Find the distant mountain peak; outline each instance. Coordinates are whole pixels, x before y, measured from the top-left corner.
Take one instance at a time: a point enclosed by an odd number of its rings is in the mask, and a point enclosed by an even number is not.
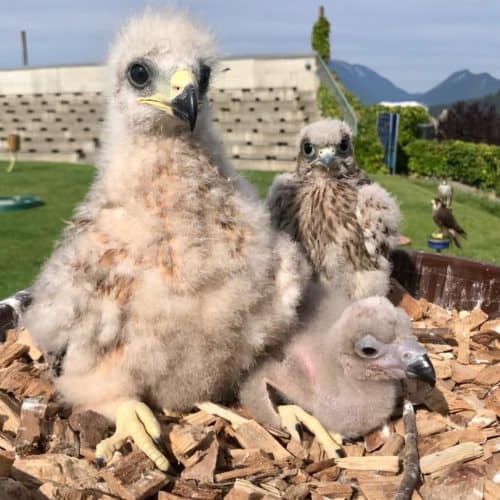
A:
[[[366,104],[372,104],[384,101],[405,101],[416,100],[427,105],[446,104],[458,101],[478,98],[500,91],[500,80],[495,78],[487,72],[479,73],[473,73],[466,68],[455,72],[436,86],[426,92],[412,94],[407,92],[394,84],[389,80],[368,67],[358,64],[351,64],[345,61],[335,60],[330,63],[330,68],[334,70],[344,85],[359,99]]]
[[[372,69],[360,64],[351,64],[344,61],[335,60],[330,63],[330,68],[334,70],[344,85],[359,99],[366,104],[371,104],[379,102],[383,100],[398,101],[408,100],[410,96],[407,92],[393,84],[391,81],[385,78]]]

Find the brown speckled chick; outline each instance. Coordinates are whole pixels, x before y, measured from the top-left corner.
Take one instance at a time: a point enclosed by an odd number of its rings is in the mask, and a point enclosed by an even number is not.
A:
[[[240,392],[240,400],[260,422],[276,426],[280,424],[277,406],[283,404],[295,404],[316,417],[327,429],[351,438],[361,436],[384,424],[395,410],[401,387],[400,380],[409,375],[420,377],[431,384],[435,383],[435,373],[425,350],[417,341],[412,333],[410,320],[402,310],[394,307],[385,297],[369,297],[350,304],[341,312],[347,303],[337,296],[333,302],[329,297],[314,315],[314,319],[306,326],[287,344],[282,358],[270,358],[249,375]]]
[[[388,258],[389,251],[397,245],[399,238],[400,211],[397,205],[388,193],[376,183],[372,183],[357,165],[354,156],[351,131],[347,124],[339,120],[326,119],[307,125],[298,135],[298,155],[296,172],[277,176],[270,190],[268,200],[274,226],[287,233],[295,240],[300,242],[312,265],[318,280],[336,289],[341,289],[353,299],[376,295],[386,295],[389,287],[390,265]]]
[[[287,236],[272,231],[268,214],[251,188],[225,162],[211,128],[210,108],[206,95],[211,76],[217,69],[212,37],[208,31],[175,11],[159,12],[148,11],[130,21],[119,34],[110,54],[107,114],[97,178],[59,244],[33,286],[34,302],[24,320],[42,349],[60,357],[61,372],[55,383],[67,402],[89,408],[117,420],[117,435],[97,449],[97,456],[104,462],[129,434],[163,470],[169,465],[150,440],[159,438],[159,426],[148,408],[141,401],[158,408],[185,410],[203,399],[220,400],[233,391],[241,371],[249,368],[266,347],[281,342],[296,320],[296,309],[309,274],[307,263]]]

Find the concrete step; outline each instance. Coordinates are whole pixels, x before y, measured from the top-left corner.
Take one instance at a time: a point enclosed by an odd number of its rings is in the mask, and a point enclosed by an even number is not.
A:
[[[257,122],[252,124],[244,123],[229,123],[224,121],[214,123],[215,128],[222,134],[238,133],[247,134],[290,134],[295,136],[299,132],[301,127],[297,127],[296,123],[271,123]]]
[[[224,144],[239,145],[245,145],[249,146],[253,145],[260,146],[290,146],[295,148],[296,142],[295,134],[271,134],[267,135],[263,134],[233,133],[223,133],[222,137]]]
[[[284,100],[294,99],[298,94],[298,89],[291,87],[261,88],[243,89],[232,89],[212,88],[209,92],[209,98],[215,102],[231,100],[244,100],[248,101],[263,100],[271,101],[276,99],[276,98]]]
[[[78,163],[85,163],[92,164],[94,161],[94,157],[79,154],[74,152],[68,153],[44,153],[40,152],[32,153],[24,153],[18,152],[16,156],[17,161],[40,161],[55,162]],[[10,158],[8,154],[0,152],[0,160],[8,161]]]
[[[285,101],[277,103],[252,103],[242,102],[222,104],[221,103],[213,107],[213,113],[223,113],[246,114],[253,113],[257,115],[271,113],[278,113],[280,114],[292,112],[302,112],[310,114],[317,112],[317,106],[314,104],[302,104],[291,101]]]
[[[288,146],[251,146],[230,144],[225,146],[226,154],[231,158],[254,159],[283,160],[295,161],[296,155],[295,148]]]
[[[231,159],[231,163],[236,169],[241,170],[250,170],[273,171],[279,172],[290,171],[294,171],[296,166],[295,163],[287,160],[274,160],[252,159]]]
[[[225,129],[232,128],[232,126],[239,124],[245,125],[249,130],[257,128],[263,124],[273,124],[276,130],[281,129],[284,124],[293,127],[298,131],[306,124],[310,122],[315,121],[315,117],[304,116],[303,114],[299,114],[292,116],[280,116],[264,115],[256,117],[253,115],[240,115],[238,116],[227,114],[223,116],[213,116],[213,122],[220,128]]]

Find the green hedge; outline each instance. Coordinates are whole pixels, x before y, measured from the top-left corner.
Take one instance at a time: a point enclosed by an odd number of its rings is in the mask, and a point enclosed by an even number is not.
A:
[[[405,147],[405,151],[408,156],[408,168],[410,172],[422,176],[443,176],[479,188],[495,190],[500,195],[500,147],[496,146],[458,141],[445,141],[441,142],[424,140],[417,140],[409,143]]]

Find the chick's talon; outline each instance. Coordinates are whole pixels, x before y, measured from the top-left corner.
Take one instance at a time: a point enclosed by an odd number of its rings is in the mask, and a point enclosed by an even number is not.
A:
[[[169,463],[166,457],[156,447],[155,442],[159,444],[162,443],[161,429],[159,423],[148,406],[141,402],[136,400],[127,400],[118,408],[116,416],[116,431],[111,437],[102,441],[97,445],[96,452],[96,463],[99,465],[110,461],[113,455],[114,451],[118,450],[125,442],[129,437],[133,440],[141,451],[142,451],[151,459],[160,470],[165,471],[169,468]]]
[[[278,412],[280,416],[282,428],[291,435],[291,438],[300,442],[300,436],[297,430],[297,424],[303,424],[316,438],[325,451],[328,458],[341,458],[343,454],[342,446],[333,439],[331,435],[314,416],[310,415],[297,405],[283,405],[278,407]]]

